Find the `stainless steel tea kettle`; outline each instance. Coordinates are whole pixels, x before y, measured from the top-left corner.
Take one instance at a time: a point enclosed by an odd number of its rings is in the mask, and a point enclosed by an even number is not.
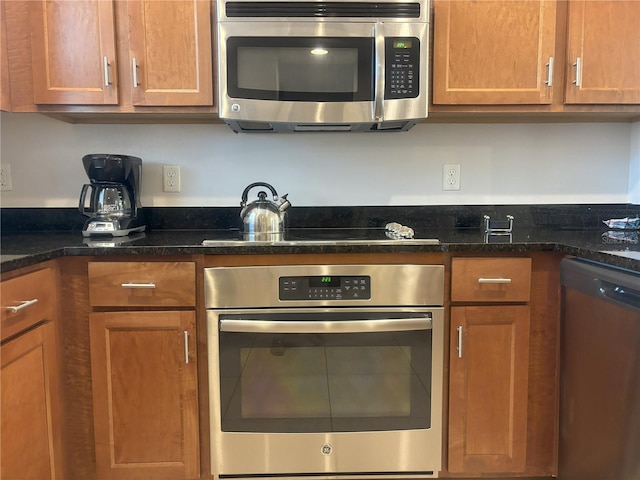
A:
[[[260,182],[256,182],[247,186],[242,194],[240,206],[242,207],[240,214],[243,224],[242,228],[244,240],[255,241],[274,241],[283,240],[284,236],[286,211],[291,205],[287,198],[288,193],[279,198],[275,188],[266,183]],[[259,191],[257,200],[247,204],[249,191],[253,188],[259,186],[266,187],[273,194],[273,200],[268,200],[266,191]]]

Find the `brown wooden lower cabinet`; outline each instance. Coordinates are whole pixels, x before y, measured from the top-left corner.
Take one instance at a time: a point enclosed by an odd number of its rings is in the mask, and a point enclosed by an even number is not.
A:
[[[510,473],[522,472],[526,469],[527,442],[528,361],[529,357],[529,324],[530,310],[528,305],[501,305],[497,306],[455,306],[451,308],[451,341],[449,409],[449,431],[448,466],[449,472],[470,474],[495,472]]]
[[[3,344],[0,348],[2,367],[1,371],[0,434],[1,456],[0,479],[7,480],[36,479],[41,480],[62,480],[62,474],[59,451],[61,447],[59,422],[60,414],[57,392],[57,371],[55,355],[55,336],[53,323],[45,323]]]
[[[97,476],[97,480],[174,480],[199,478],[199,445],[195,318],[195,311],[126,311],[122,312],[95,312],[90,314],[91,363]]]

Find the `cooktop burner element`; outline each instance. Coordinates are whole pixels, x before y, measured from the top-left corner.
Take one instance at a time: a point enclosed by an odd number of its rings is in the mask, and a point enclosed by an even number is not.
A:
[[[400,238],[394,235],[389,235],[389,231],[384,228],[357,228],[353,229],[333,228],[326,229],[322,228],[300,228],[298,229],[287,229],[284,240],[272,241],[248,241],[241,239],[241,234],[235,230],[236,238],[207,239],[202,242],[202,246],[237,246],[248,243],[255,245],[283,246],[346,245],[436,245],[440,243],[438,239],[430,238]]]

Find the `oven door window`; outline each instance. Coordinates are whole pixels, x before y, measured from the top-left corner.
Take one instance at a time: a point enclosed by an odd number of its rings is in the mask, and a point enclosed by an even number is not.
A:
[[[372,101],[374,92],[374,38],[350,37],[230,37],[227,41],[227,88],[229,97],[264,100],[322,102]]]
[[[264,333],[220,332],[221,425],[224,432],[336,432],[426,429],[431,426],[431,329],[420,330],[350,333]],[[354,314],[326,313],[321,315],[306,314],[279,314],[277,322],[347,320]],[[399,314],[367,313],[367,320],[397,318]],[[240,316],[244,320],[276,320],[269,314]],[[220,320],[239,318],[234,315],[221,315]]]

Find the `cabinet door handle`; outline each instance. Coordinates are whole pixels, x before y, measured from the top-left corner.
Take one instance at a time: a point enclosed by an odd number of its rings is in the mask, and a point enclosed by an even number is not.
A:
[[[110,78],[110,72],[109,70],[110,64],[107,56],[103,56],[103,63],[104,83],[104,87],[107,88],[109,87],[111,83]]]
[[[183,333],[184,343],[184,354],[185,364],[189,364],[189,335],[188,331],[185,330]]]
[[[575,68],[575,78],[573,82],[572,83],[577,87],[581,87],[581,79],[582,81],[581,72],[582,69],[581,62],[582,64],[581,57],[576,57],[576,61],[573,65]]]
[[[6,311],[7,310],[12,313],[17,313],[22,310],[31,306],[38,303],[40,301],[36,298],[31,300],[25,301],[20,302],[20,304],[16,306],[12,306],[6,307]]]
[[[481,277],[479,278],[478,279],[478,283],[481,284],[508,284],[512,283],[512,279],[510,278],[487,278]]]
[[[122,283],[121,286],[122,288],[143,289],[152,289],[156,288],[156,284],[154,283]]]
[[[545,82],[548,87],[552,87],[553,83],[553,73],[554,59],[553,57],[549,57],[548,63],[546,64],[547,70],[547,78],[546,82]]]
[[[138,76],[138,67],[137,62],[135,57],[133,58],[132,59],[132,78],[133,88],[137,88],[139,87]]]
[[[458,340],[457,350],[458,354],[458,358],[462,358],[463,340],[463,326],[459,326],[455,329],[457,330]]]

